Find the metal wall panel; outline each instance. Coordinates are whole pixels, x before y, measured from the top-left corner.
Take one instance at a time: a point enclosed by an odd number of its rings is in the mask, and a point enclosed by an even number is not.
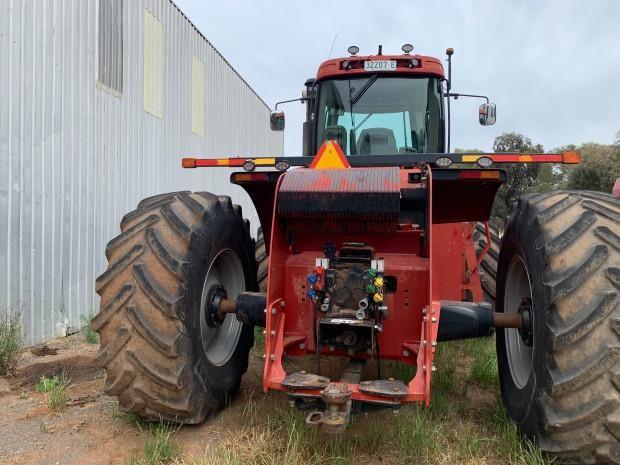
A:
[[[182,170],[179,161],[184,156],[280,155],[283,150],[282,134],[269,131],[269,109],[170,0],[132,0],[123,2],[123,78],[121,94],[97,82],[98,5],[96,0],[0,0],[0,309],[20,310],[28,345],[64,335],[68,330],[82,325],[81,316],[98,310],[98,299],[94,291],[94,280],[106,267],[104,252],[107,241],[117,234],[120,218],[146,196],[177,190],[205,190],[232,196],[256,229],[258,221],[248,196],[239,188],[228,183],[228,170]],[[144,111],[143,52],[145,8],[163,25],[164,69],[161,119]],[[205,64],[205,138],[192,132],[192,55]]]

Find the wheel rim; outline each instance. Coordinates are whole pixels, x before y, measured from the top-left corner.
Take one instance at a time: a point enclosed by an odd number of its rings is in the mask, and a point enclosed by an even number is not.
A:
[[[218,253],[209,266],[204,282],[201,299],[200,316],[201,339],[204,352],[208,360],[215,366],[221,366],[227,363],[236,349],[242,329],[242,325],[233,314],[227,314],[221,326],[214,328],[208,326],[205,317],[205,307],[207,294],[212,285],[220,284],[225,287],[229,299],[235,299],[239,293],[245,290],[245,278],[241,261],[235,252],[229,249],[224,249]]]
[[[531,373],[533,358],[533,346],[526,345],[517,329],[512,328],[510,329],[505,329],[505,340],[508,363],[512,379],[517,388],[521,389],[525,387],[529,379]],[[504,313],[517,313],[523,299],[528,298],[532,299],[531,283],[530,276],[524,261],[520,256],[516,255],[512,259],[509,265],[506,280],[504,300]]]

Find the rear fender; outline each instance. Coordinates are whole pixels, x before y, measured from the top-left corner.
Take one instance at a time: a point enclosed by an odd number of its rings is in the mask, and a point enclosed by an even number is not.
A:
[[[434,224],[465,222],[485,222],[489,220],[494,198],[499,188],[506,180],[506,172],[498,169],[432,169],[432,204],[433,212],[432,216]]]
[[[251,199],[257,212],[265,241],[266,253],[270,255],[272,221],[275,205],[275,194],[278,181],[283,172],[277,171],[275,172],[236,172],[231,174],[230,179],[231,183],[238,185],[247,192]]]

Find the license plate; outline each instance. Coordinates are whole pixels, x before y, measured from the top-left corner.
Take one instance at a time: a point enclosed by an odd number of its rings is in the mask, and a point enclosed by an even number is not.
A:
[[[395,71],[397,68],[397,62],[392,60],[375,60],[371,61],[364,61],[364,69],[367,71]]]

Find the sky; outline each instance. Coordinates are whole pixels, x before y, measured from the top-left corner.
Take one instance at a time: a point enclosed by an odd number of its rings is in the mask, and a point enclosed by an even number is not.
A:
[[[174,0],[179,7],[271,108],[278,101],[301,97],[304,80],[315,75],[319,64],[328,58],[333,44],[331,57],[346,56],[348,45],[359,45],[361,54],[373,54],[382,43],[384,54],[399,53],[403,43],[412,43],[416,53],[445,59],[445,48],[454,47],[452,78],[454,92],[488,95],[497,106],[497,124],[485,128],[478,124],[478,107],[481,101],[476,99],[460,99],[452,104],[452,148],[491,150],[494,138],[504,132],[516,131],[543,145],[547,152],[559,146],[589,142],[611,143],[620,127],[620,2],[616,0],[462,0],[448,1],[388,0],[322,1],[230,0],[222,2],[198,0]],[[301,125],[305,116],[303,104],[295,102],[282,107],[286,114],[284,154],[301,155]]]

